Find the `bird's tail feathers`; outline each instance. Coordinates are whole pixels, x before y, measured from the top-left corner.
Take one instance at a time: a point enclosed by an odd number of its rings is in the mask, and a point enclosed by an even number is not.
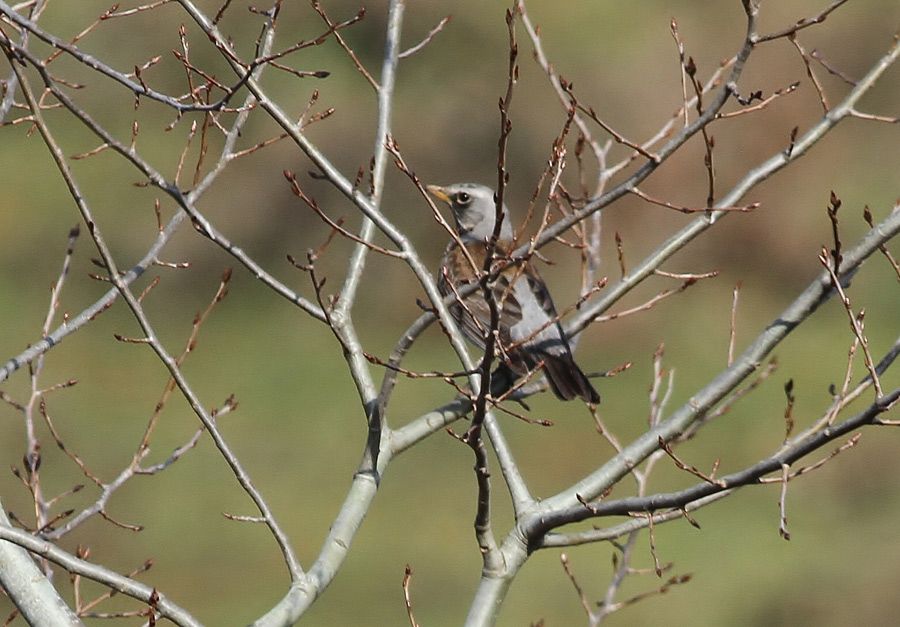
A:
[[[600,396],[587,377],[581,370],[569,354],[555,356],[545,354],[541,356],[545,373],[551,389],[558,398],[565,400],[571,400],[577,397],[588,403],[595,404],[600,403]]]

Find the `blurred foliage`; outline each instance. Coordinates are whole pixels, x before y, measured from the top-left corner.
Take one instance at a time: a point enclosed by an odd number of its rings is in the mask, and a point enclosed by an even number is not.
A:
[[[681,521],[656,528],[656,550],[694,581],[622,611],[610,623],[692,625],[889,624],[900,607],[894,591],[900,571],[897,441],[892,432],[870,429],[856,447],[789,489],[790,544],[778,537],[778,487],[747,489],[696,514],[702,532]],[[742,281],[736,344],[740,351],[820,270],[815,256],[831,236],[825,209],[830,189],[843,198],[842,230],[848,245],[864,232],[862,206],[883,217],[895,203],[900,162],[897,127],[849,119],[801,160],[750,193],[760,210],[730,217],[665,265],[669,271],[721,273],[646,313],[592,327],[579,342],[579,360],[588,371],[635,364],[618,378],[601,381],[605,424],[626,441],[644,430],[653,350],[665,341],[665,366],[677,370],[670,408],[676,407],[725,366],[732,287]],[[218,405],[234,392],[240,409],[223,419],[224,432],[281,519],[304,563],[313,559],[354,473],[366,434],[363,413],[332,334],[236,268],[229,295],[206,324],[184,369],[206,405]],[[113,517],[145,526],[141,533],[130,533],[97,519],[66,538],[62,546],[91,545],[93,559],[125,573],[152,556],[156,566],[143,576],[208,624],[245,624],[283,595],[288,581],[279,553],[263,528],[227,521],[220,513],[255,514],[208,439],[161,476],[133,479],[109,504]],[[404,564],[412,564],[415,615],[425,627],[461,624],[478,580],[480,562],[472,531],[475,491],[470,450],[440,433],[395,461],[337,579],[304,620],[309,625],[400,625],[406,622],[401,586]],[[668,27],[673,15],[703,78],[736,50],[744,31],[740,3],[675,0],[605,3],[529,1],[552,63],[608,123],[635,140],[653,133],[681,104],[678,60]],[[412,46],[446,13],[454,18],[426,49],[401,64],[392,131],[410,165],[426,182],[496,181],[497,101],[504,88],[508,52],[502,2],[410,2],[404,28],[404,43]],[[69,445],[105,480],[126,464],[166,382],[164,370],[145,346],[116,343],[112,333],[138,334],[128,310],[120,303],[48,354],[42,383],[78,378],[79,385],[48,397],[48,408]],[[0,129],[0,359],[9,359],[37,339],[70,228],[80,219],[39,138],[24,125]],[[329,229],[291,195],[280,171],[292,168],[324,209],[356,226],[358,213],[327,184],[307,177],[308,160],[285,140],[237,162],[198,205],[211,221],[274,274],[311,297],[308,279],[284,260],[324,241]],[[850,338],[844,311],[831,301],[778,349],[780,368],[770,381],[678,453],[700,468],[721,458],[723,474],[772,453],[783,439],[783,382],[794,378],[799,426],[813,422],[830,401],[828,384],[841,382]],[[802,89],[765,110],[714,126],[719,192],[820,117],[822,111],[800,58],[787,41],[777,41],[755,52],[741,81],[741,90],[770,92],[800,79]],[[333,40],[288,58],[293,67],[332,72],[328,79],[297,78],[269,69],[263,84],[298,114],[315,88],[321,92],[315,111],[335,106],[335,115],[309,128],[309,135],[345,173],[368,165],[374,140],[375,95]],[[160,53],[164,61],[144,74],[154,87],[176,93],[185,90],[183,70],[170,51],[179,48],[178,25],[185,21],[194,63],[229,79],[232,73],[174,3],[133,17],[104,22],[79,45],[124,72]],[[549,430],[503,418],[518,459],[536,495],[551,495],[611,455],[584,408],[536,397],[533,413],[557,423]],[[138,258],[156,235],[155,190],[135,187],[139,175],[109,151],[74,164],[83,188],[123,268]],[[171,349],[181,346],[231,258],[185,226],[163,253],[167,261],[190,261],[190,270],[152,269],[163,280],[147,299],[147,311]],[[525,206],[565,115],[519,30],[521,76],[513,100],[508,201],[513,208]],[[173,113],[147,100],[135,112],[132,95],[63,56],[52,64],[54,73],[86,84],[73,95],[95,118],[124,139],[139,120],[138,149],[171,176],[189,129],[188,118],[166,133]],[[886,50],[900,20],[900,4],[862,0],[844,5],[821,26],[802,31],[801,40],[851,76],[861,76]],[[354,316],[367,351],[384,356],[418,311],[414,299],[424,296],[405,265],[373,254]],[[534,554],[505,601],[500,625],[584,625],[583,612],[554,550]],[[690,218],[626,197],[604,212],[605,267],[600,272],[618,278],[613,233],[622,235],[627,262],[634,263]],[[872,350],[878,356],[895,340],[900,312],[896,281],[883,258],[868,261],[849,291],[855,308],[864,308]],[[394,170],[388,176],[384,209],[435,265],[446,238],[406,179]],[[700,206],[707,194],[701,142],[697,139],[644,184],[647,192],[677,203]],[[442,383],[401,380],[388,420],[400,424],[453,397]],[[375,76],[380,65],[386,2],[367,5],[366,18],[343,34]],[[61,309],[76,314],[108,288],[88,278],[95,250],[82,236]],[[72,37],[107,8],[107,1],[51,2],[40,23],[61,37]],[[598,544],[566,551],[590,598],[601,598],[610,574],[611,546]],[[198,422],[177,396],[165,411],[150,457],[161,459],[192,434]],[[276,49],[322,33],[322,23],[306,2],[285,2]],[[825,0],[763,1],[761,31],[781,28],[823,8]],[[575,256],[562,247],[547,248],[556,265],[545,270],[558,303],[570,302],[577,288]],[[456,362],[434,328],[410,354],[409,368],[453,370]],[[44,434],[43,476],[48,494],[71,487],[77,472]],[[0,407],[0,452],[7,464],[20,465],[25,438],[18,412]],[[69,155],[93,149],[96,139],[59,109],[46,115]],[[261,22],[236,1],[221,25],[249,57]],[[861,103],[861,110],[898,115],[900,75],[895,67]],[[330,290],[338,289],[352,244],[336,239],[318,264]],[[27,520],[31,506],[27,492],[9,472],[0,481],[4,506]],[[246,147],[279,131],[260,114],[246,127]],[[666,490],[695,483],[690,475],[660,470],[651,487]],[[511,521],[499,475],[494,478],[498,533]],[[17,400],[27,396],[28,372],[18,372],[1,388]],[[671,282],[657,278],[618,306],[636,305]],[[659,585],[650,575],[628,578],[622,598]],[[336,20],[357,12],[356,1],[329,0],[324,5]],[[834,102],[847,86],[818,69]],[[634,566],[652,565],[644,536]],[[95,492],[88,488],[66,504],[89,504]],[[209,156],[215,155],[222,137],[211,131]],[[896,371],[885,379],[885,388],[897,385]],[[213,13],[220,1],[197,4]]]

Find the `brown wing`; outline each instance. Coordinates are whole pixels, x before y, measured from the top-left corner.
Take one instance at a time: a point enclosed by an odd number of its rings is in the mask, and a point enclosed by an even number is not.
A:
[[[484,349],[486,335],[491,325],[491,310],[481,290],[477,290],[463,299],[464,306],[457,301],[448,308],[467,339],[480,348]],[[458,294],[461,289],[475,280],[472,264],[464,253],[455,242],[451,242],[445,252],[441,270],[438,277],[438,288],[442,295]],[[499,331],[502,342],[509,343],[509,327],[522,319],[521,307],[514,295],[510,285],[513,275],[505,273],[498,278],[493,287],[493,295],[496,303],[501,306]],[[478,269],[483,267],[485,252],[482,246],[468,245],[467,250]]]
[[[549,320],[554,320],[551,333],[542,332],[543,336],[552,335],[550,342],[527,342],[509,351],[507,366],[519,377],[542,361],[551,388],[557,397],[568,400],[579,397],[586,402],[599,403],[599,395],[574,361],[564,332],[557,319],[557,312],[545,284],[536,270],[527,264],[523,267],[511,266],[503,271],[496,281],[492,290],[495,301],[501,306],[499,331],[502,344],[511,345],[510,328],[523,320],[522,307],[513,290],[512,283],[525,280],[537,303]],[[455,242],[451,242],[445,251],[441,270],[438,277],[438,288],[442,295],[458,294],[461,289],[475,280],[472,262],[478,270],[483,267],[485,255],[484,246],[472,245],[467,246],[468,257]],[[485,346],[485,338],[491,324],[490,308],[481,291],[477,290],[463,299],[464,306],[457,301],[449,306],[451,314],[468,340],[483,350]]]

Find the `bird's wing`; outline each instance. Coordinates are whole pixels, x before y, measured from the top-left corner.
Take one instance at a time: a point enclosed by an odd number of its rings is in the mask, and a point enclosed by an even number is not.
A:
[[[599,403],[600,396],[574,361],[566,336],[559,322],[557,312],[545,283],[536,269],[528,263],[512,265],[502,271],[495,281],[492,290],[494,300],[501,307],[499,331],[502,358],[512,372],[520,376],[542,363],[552,390],[560,398],[568,400],[578,397],[590,403]],[[438,279],[438,286],[442,295],[459,294],[460,290],[476,281],[477,272],[472,268],[483,269],[486,252],[483,245],[467,245],[467,255],[456,242],[451,242],[446,249]],[[468,340],[483,350],[485,346],[485,338],[491,326],[491,309],[479,288],[468,296],[451,304],[449,308],[461,330]],[[508,249],[497,247],[501,254]]]
[[[558,316],[556,309],[545,283],[535,268],[530,264],[526,264],[524,275],[529,287],[541,308],[549,319],[557,320]]]
[[[455,303],[450,306],[450,310],[465,336],[476,345],[483,349],[485,345],[485,337],[491,327],[491,309],[481,290],[477,290],[463,299],[463,304]],[[521,272],[512,268],[499,275],[492,288],[493,299],[500,308],[500,319],[499,332],[501,341],[505,344],[510,343],[510,327],[522,320],[522,309],[510,282],[517,280]],[[445,253],[441,272],[438,278],[438,286],[442,295],[457,294],[465,286],[470,284],[476,280],[470,261],[455,243],[451,243]],[[479,270],[484,259],[485,253],[482,247],[472,245],[467,247],[469,254]]]
[[[565,334],[559,322],[556,309],[545,283],[536,269],[527,263],[515,285],[524,310],[521,321],[512,331],[512,337],[515,342],[522,344],[529,353],[536,357],[570,355],[571,353]]]

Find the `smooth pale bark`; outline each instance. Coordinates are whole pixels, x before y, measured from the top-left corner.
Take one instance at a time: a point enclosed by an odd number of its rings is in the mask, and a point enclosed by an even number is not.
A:
[[[83,625],[74,612],[64,601],[50,582],[41,571],[28,551],[17,545],[7,541],[0,540],[0,585],[25,619],[33,627],[59,627]],[[0,507],[0,525],[11,526],[4,510]]]

